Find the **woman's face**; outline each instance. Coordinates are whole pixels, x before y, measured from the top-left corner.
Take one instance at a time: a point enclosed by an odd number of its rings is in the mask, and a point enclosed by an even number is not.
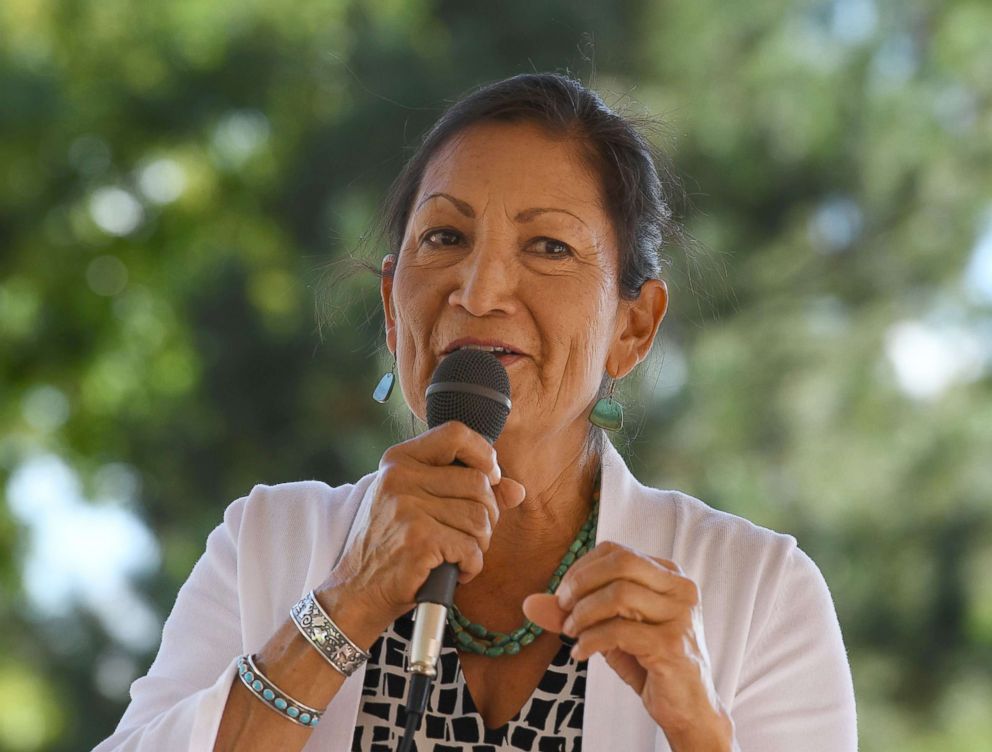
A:
[[[447,353],[466,345],[502,347],[509,352],[496,354],[509,372],[513,404],[504,435],[521,432],[548,436],[580,424],[584,426],[605,370],[621,376],[639,360],[626,365],[624,345],[630,303],[619,298],[619,259],[613,227],[606,211],[597,175],[585,164],[576,141],[551,138],[535,124],[478,123],[455,135],[429,162],[413,205],[392,278],[385,276],[382,285],[389,349],[396,354],[399,377],[407,403],[422,420],[427,412],[424,393],[436,366]]]

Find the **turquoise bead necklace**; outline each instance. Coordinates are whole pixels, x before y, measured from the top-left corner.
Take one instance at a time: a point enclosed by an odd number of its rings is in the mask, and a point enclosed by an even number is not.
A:
[[[518,654],[523,647],[532,643],[544,630],[528,619],[517,629],[508,633],[491,631],[484,626],[470,621],[452,604],[447,613],[447,624],[452,631],[458,648],[472,653],[493,657]],[[571,566],[589,550],[594,547],[600,499],[600,480],[597,474],[593,495],[593,506],[589,516],[550,579],[546,592],[551,594],[555,593],[562,578]]]

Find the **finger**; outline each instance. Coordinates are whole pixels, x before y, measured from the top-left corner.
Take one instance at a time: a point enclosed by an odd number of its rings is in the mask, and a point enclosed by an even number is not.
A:
[[[537,625],[546,630],[561,634],[564,621],[568,613],[560,608],[554,595],[546,593],[537,593],[527,596],[523,603],[523,611],[525,616]]]
[[[669,569],[675,573],[684,576],[685,574],[682,568],[676,562],[666,559],[658,557],[649,557],[654,561]]]
[[[640,695],[643,689],[647,676],[647,670],[638,662],[637,658],[619,649],[604,651],[603,655],[608,665],[629,685]]]
[[[431,498],[419,500],[418,507],[442,526],[459,531],[473,537],[484,553],[489,547],[493,529],[489,508],[480,502],[458,498]]]
[[[488,497],[495,503],[493,496],[493,486],[487,473],[474,468],[451,465],[447,466],[437,466],[422,464],[414,464],[407,468],[409,481],[428,493],[440,497],[453,497],[477,500],[482,500]]]
[[[486,476],[476,469],[453,467],[435,467],[417,464],[408,465],[404,462],[400,465],[388,465],[379,473],[377,495],[397,500],[408,513],[424,508],[431,499],[456,499],[460,502],[480,504],[489,518],[487,525],[491,531],[498,522],[500,511],[495,495]]]
[[[433,570],[445,563],[454,564],[458,572],[458,583],[464,584],[475,578],[482,570],[484,565],[483,554],[476,540],[471,536],[453,529],[447,529],[439,536],[435,530],[435,538],[429,543],[404,543],[402,548],[407,549],[419,547],[420,555],[402,562],[400,555],[395,555],[397,569],[396,576],[402,580],[412,583],[413,590],[407,600],[412,600],[414,594],[419,591]],[[415,536],[408,536],[406,540],[411,541]]]
[[[455,498],[483,504],[489,514],[490,526],[494,528],[499,519],[500,509],[494,488],[485,474],[475,468],[451,466],[441,467],[420,465],[414,470],[412,481],[422,490],[434,497],[443,498]]]
[[[570,636],[576,636],[597,623],[616,618],[655,624],[687,616],[689,607],[679,600],[671,598],[641,584],[627,580],[613,580],[602,587],[589,593],[577,600],[563,626],[563,631]]]
[[[526,496],[526,489],[522,484],[514,480],[504,476],[498,485],[493,486],[497,502],[501,509],[512,509],[518,507],[524,500]]]
[[[579,636],[571,652],[572,657],[578,660],[583,660],[596,653],[605,653],[610,650],[617,649],[639,658],[648,658],[660,655],[664,641],[659,639],[658,626],[619,619],[613,619],[596,625],[585,631]]]
[[[481,471],[488,476],[492,485],[500,483],[501,473],[494,448],[481,435],[459,421],[449,421],[397,446],[402,447],[407,455],[416,460],[425,464],[441,466],[451,464],[457,460],[468,466]]]
[[[699,601],[698,590],[694,582],[653,559],[625,546],[611,542],[603,542],[576,562],[565,574],[557,590],[559,605],[570,611],[579,599],[615,579],[624,579],[641,584],[659,593],[669,593],[693,605]]]
[[[483,558],[483,552],[475,537],[456,529],[445,527],[431,532],[432,543],[437,555],[429,568],[431,570],[443,562],[455,563],[459,571],[459,583],[463,584],[472,580],[482,571],[484,563]],[[424,573],[423,579],[426,579],[428,573]]]

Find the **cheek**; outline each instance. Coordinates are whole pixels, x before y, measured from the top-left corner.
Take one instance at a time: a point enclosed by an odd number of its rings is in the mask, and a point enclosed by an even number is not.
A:
[[[564,388],[582,391],[598,389],[613,336],[613,329],[616,313],[616,301],[603,294],[601,290],[591,290],[587,287],[582,295],[563,295],[555,300],[568,301],[567,305],[560,303],[546,312],[547,332],[551,358],[561,370],[560,380]]]
[[[417,280],[416,275],[406,274],[402,281],[397,280],[394,286],[393,300],[396,319],[396,337],[397,367],[401,388],[409,408],[423,420],[425,413],[423,391],[430,379],[433,367],[431,337],[438,313],[437,302],[438,293],[431,287],[430,282]]]
[[[399,274],[394,286],[393,301],[396,320],[398,338],[407,345],[421,346],[426,327],[432,319],[432,311],[435,307],[432,302],[434,295],[429,281],[419,279],[420,276],[405,269],[402,278]]]

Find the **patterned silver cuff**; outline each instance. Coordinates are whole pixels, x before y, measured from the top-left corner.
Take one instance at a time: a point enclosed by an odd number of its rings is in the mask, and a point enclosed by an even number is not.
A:
[[[291,617],[303,635],[335,669],[346,677],[350,675],[369,659],[370,655],[353,643],[337,626],[326,613],[317,601],[312,590],[291,608]]]

